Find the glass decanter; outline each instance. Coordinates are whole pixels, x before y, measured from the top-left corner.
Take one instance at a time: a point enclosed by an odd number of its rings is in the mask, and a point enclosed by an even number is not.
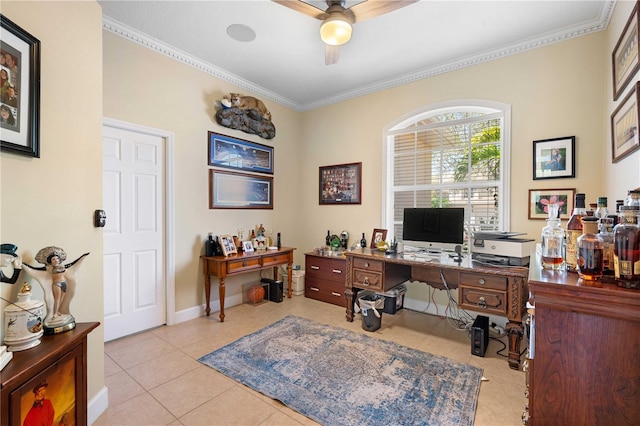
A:
[[[564,230],[560,225],[559,211],[557,204],[548,204],[548,214],[547,225],[542,229],[541,240],[541,259],[543,268],[548,269],[562,269],[564,266],[564,251],[565,235]]]

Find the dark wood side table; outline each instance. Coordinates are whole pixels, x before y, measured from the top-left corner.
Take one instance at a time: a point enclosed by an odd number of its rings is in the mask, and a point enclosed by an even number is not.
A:
[[[249,253],[234,254],[229,256],[201,256],[203,263],[203,271],[205,278],[206,316],[209,316],[211,311],[210,307],[211,275],[218,277],[219,282],[220,322],[224,322],[225,314],[224,314],[225,280],[227,276],[245,273],[264,269],[273,268],[274,279],[277,279],[277,274],[278,266],[283,265],[288,265],[288,286],[287,297],[292,298],[292,276],[293,252],[296,248],[286,247],[275,250],[259,250]]]
[[[77,323],[75,330],[43,337],[39,346],[23,351],[15,352],[13,358],[0,373],[0,389],[1,397],[0,424],[5,425],[18,426],[23,424],[24,419],[34,402],[34,388],[46,381],[47,387],[45,398],[50,400],[55,411],[54,424],[59,424],[62,416],[66,415],[69,423],[81,426],[87,425],[87,335],[100,324],[99,322]]]

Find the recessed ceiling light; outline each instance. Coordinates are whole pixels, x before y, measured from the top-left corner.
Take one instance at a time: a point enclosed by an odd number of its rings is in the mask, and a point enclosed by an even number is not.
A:
[[[237,41],[244,42],[249,42],[253,41],[256,37],[255,31],[251,28],[243,24],[233,24],[228,27],[226,31],[229,36],[233,39]]]

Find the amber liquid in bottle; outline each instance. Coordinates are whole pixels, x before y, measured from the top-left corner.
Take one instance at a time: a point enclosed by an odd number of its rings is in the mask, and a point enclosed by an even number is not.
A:
[[[598,219],[595,217],[583,218],[583,233],[578,240],[578,271],[579,277],[585,280],[591,281],[600,279],[603,275],[604,263],[604,254],[603,250],[604,244],[602,238],[598,233]]]
[[[620,209],[622,214],[621,223],[614,228],[614,262],[615,276],[618,286],[628,288],[640,288],[640,229],[637,225],[637,221],[638,207],[624,206]]]
[[[587,214],[585,206],[585,194],[579,192],[575,197],[575,205],[573,213],[567,224],[566,241],[566,262],[567,270],[576,272],[578,265],[578,247],[577,240],[582,234],[583,227],[582,220]]]

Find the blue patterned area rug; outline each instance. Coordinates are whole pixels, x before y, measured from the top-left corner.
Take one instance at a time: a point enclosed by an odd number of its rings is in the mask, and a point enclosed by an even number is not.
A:
[[[301,317],[289,316],[279,321],[200,358],[199,361],[217,370],[233,379],[283,403],[290,408],[324,425],[473,425],[482,372],[479,368],[340,328],[317,323]]]

